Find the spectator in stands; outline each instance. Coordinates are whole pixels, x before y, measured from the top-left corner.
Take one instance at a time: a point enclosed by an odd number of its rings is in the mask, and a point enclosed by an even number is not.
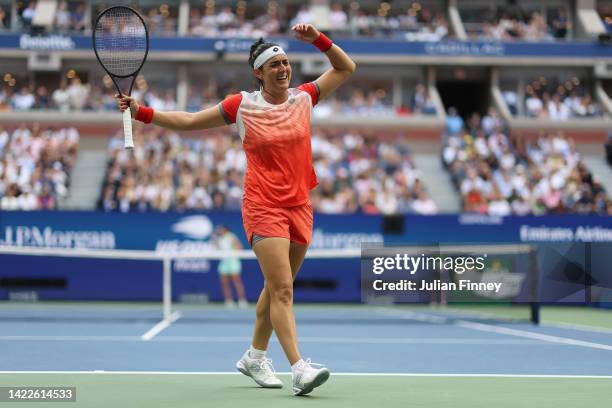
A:
[[[446,128],[447,134],[451,136],[456,135],[460,133],[464,126],[464,122],[462,118],[458,114],[456,107],[450,107],[448,110],[446,122]]]
[[[22,12],[21,15],[21,19],[24,29],[28,29],[32,26],[32,22],[34,18],[36,10],[36,1],[30,1],[26,7]]]
[[[221,11],[216,17],[216,22],[218,26],[219,26],[221,30],[225,30],[231,27],[234,22],[236,18],[235,14],[232,11],[230,7],[224,7]]]
[[[541,117],[544,108],[542,100],[538,97],[532,87],[528,85],[527,90],[527,97],[525,103],[527,116],[536,118]]]
[[[548,28],[545,20],[543,16],[537,12],[533,12],[530,21],[519,29],[520,37],[528,41],[539,41],[551,39],[548,33]]]
[[[42,190],[38,198],[38,208],[44,210],[53,210],[57,208],[57,204],[55,199],[51,193],[51,188],[50,190],[49,184],[45,183],[42,187]]]
[[[159,35],[162,33],[164,20],[162,16],[159,13],[157,7],[153,7],[148,10],[147,17],[148,29],[151,34],[155,35]]]
[[[74,110],[83,110],[87,104],[88,98],[90,91],[90,87],[82,83],[80,78],[76,76],[70,80],[72,81],[66,90],[69,98],[70,108]]]
[[[501,118],[498,113],[497,109],[494,106],[489,107],[487,115],[482,118],[481,127],[485,134],[488,135],[492,134],[495,130],[500,128],[503,126],[503,122]]]
[[[67,1],[61,1],[58,6],[55,16],[55,26],[61,33],[65,33],[71,30],[73,26],[72,15],[68,9],[68,5]]]
[[[331,29],[332,33],[336,35],[343,34],[347,31],[348,27],[348,18],[346,13],[343,8],[342,4],[338,3],[333,3],[329,15],[329,22]]]
[[[310,24],[314,22],[314,16],[310,10],[310,6],[305,4],[301,5],[299,10],[295,17],[291,20],[289,26],[293,26],[297,24]]]
[[[10,139],[9,133],[7,131],[1,124],[0,126],[0,151],[3,151],[8,143]]]
[[[508,107],[512,115],[517,115],[518,111],[518,95],[515,89],[511,89],[509,88],[502,91],[502,95],[504,99],[504,100]]]
[[[566,105],[561,102],[561,97],[559,94],[555,94],[550,102],[549,102],[547,107],[548,111],[548,117],[552,120],[566,121],[570,116],[570,112]]]
[[[427,91],[425,85],[418,83],[415,89],[415,94],[413,95],[412,108],[413,113],[417,114],[436,115],[436,108],[431,97]]]
[[[602,16],[602,20],[607,33],[612,34],[612,6],[609,11],[603,15]]]
[[[488,200],[488,209],[487,211],[489,215],[498,216],[506,216],[511,214],[511,207],[509,201],[504,198],[495,184],[494,183],[493,188]]]
[[[0,6],[0,31],[7,30],[10,26],[10,22],[5,10],[3,6],[1,4]]]
[[[565,7],[561,6],[557,9],[557,13],[553,19],[553,34],[554,38],[559,39],[565,39],[567,36],[572,26],[568,13]]]
[[[87,16],[85,5],[83,2],[77,4],[75,9],[72,14],[72,18],[73,30],[78,31],[83,31],[87,28],[86,14]]]
[[[23,111],[31,109],[34,105],[36,100],[34,96],[30,90],[28,86],[23,86],[18,94],[14,95],[12,99],[12,107],[16,110]]]
[[[33,106],[34,109],[47,109],[51,108],[51,98],[45,86],[38,86],[36,92],[35,98],[35,102]]]
[[[14,183],[9,185],[5,192],[4,196],[0,200],[0,209],[7,211],[15,210],[19,210],[19,201],[18,197],[20,194],[19,186]]]
[[[579,104],[573,106],[573,112],[574,116],[579,117],[593,117],[601,115],[601,110],[598,104],[593,101],[590,93],[586,93],[580,100]]]
[[[415,213],[425,215],[430,215],[438,213],[437,207],[434,201],[430,198],[425,190],[420,190],[417,197],[414,201],[412,206]]]
[[[0,111],[8,111],[12,109],[11,105],[12,95],[12,88],[10,87],[1,87],[0,90]]]
[[[255,20],[255,26],[260,28],[263,32],[265,36],[272,36],[279,35],[281,31],[281,24],[278,17],[278,12],[276,7],[268,7],[267,13],[259,18]]]
[[[61,112],[68,112],[70,109],[70,95],[68,91],[66,82],[62,80],[59,88],[55,90],[52,94],[52,98],[55,105]]]

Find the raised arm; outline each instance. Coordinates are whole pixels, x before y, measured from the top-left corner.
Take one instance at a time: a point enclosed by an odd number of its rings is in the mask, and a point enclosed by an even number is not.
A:
[[[319,100],[326,98],[330,94],[353,74],[356,68],[355,62],[336,44],[332,44],[325,52],[326,55],[330,62],[332,67],[324,73],[315,81],[319,88],[320,93]],[[310,24],[298,24],[291,28],[295,31],[297,40],[312,43],[317,40],[321,34],[315,27]]]
[[[216,105],[195,113],[179,111],[174,111],[166,112],[156,111],[152,112],[151,123],[172,130],[200,130],[223,126],[227,124],[218,105]],[[119,108],[122,112],[126,109],[129,103],[132,118],[137,118],[140,107],[133,97],[123,96],[118,96]]]

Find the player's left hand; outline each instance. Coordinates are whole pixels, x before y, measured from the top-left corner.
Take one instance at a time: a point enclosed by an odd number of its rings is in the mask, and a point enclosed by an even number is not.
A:
[[[297,24],[291,28],[295,33],[295,37],[299,40],[304,42],[311,43],[319,37],[320,33],[313,25],[309,24]]]

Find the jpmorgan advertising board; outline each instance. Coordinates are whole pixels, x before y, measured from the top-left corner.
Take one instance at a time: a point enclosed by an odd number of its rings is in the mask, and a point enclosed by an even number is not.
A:
[[[191,213],[133,213],[129,214],[85,212],[0,212],[0,244],[20,247],[145,250],[173,254],[189,252],[204,253],[213,249],[212,234],[218,225],[223,224],[236,234],[244,248],[248,248],[240,214],[223,212]],[[311,248],[357,248],[363,243],[402,243],[411,244],[436,243],[612,243],[612,217],[585,216],[495,217],[476,215],[404,216],[391,219],[376,215],[330,215],[316,214]],[[2,255],[0,259],[0,299],[23,296],[45,299],[161,300],[162,264],[157,261],[100,260]],[[296,281],[295,298],[299,301],[360,301],[359,259],[307,259]],[[177,260],[173,264],[173,297],[177,300],[188,297],[215,300],[222,299],[217,273],[218,261],[196,260]],[[256,299],[262,286],[262,278],[256,260],[243,261],[243,279],[250,299]]]

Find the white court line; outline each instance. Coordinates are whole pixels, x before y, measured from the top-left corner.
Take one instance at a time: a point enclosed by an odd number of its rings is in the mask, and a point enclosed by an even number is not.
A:
[[[551,342],[597,349],[612,351],[612,345],[603,344],[579,340],[564,337],[554,336],[527,331],[496,326],[460,320],[454,323],[458,326],[481,331],[490,332],[509,335],[519,337],[534,339]]]
[[[603,327],[573,323],[568,323],[553,321],[551,321],[544,319],[540,326],[572,329],[580,331],[603,333],[612,333],[612,329]],[[475,311],[465,311],[449,309],[443,309],[444,313],[449,313],[467,319],[471,316],[475,316],[492,319],[500,318],[494,314]],[[431,316],[424,315],[428,317],[418,316],[411,316],[416,320],[434,322],[440,322],[447,318],[436,316]],[[397,313],[403,313],[400,311],[396,311],[383,308],[379,308],[379,310],[386,314]],[[407,311],[404,313],[417,314],[418,312]]]
[[[612,345],[603,344],[564,337],[542,334],[524,330],[520,330],[480,323],[473,322],[465,320],[458,320],[452,324],[456,326],[476,330],[533,339],[547,342],[605,350],[612,351]],[[380,308],[381,312],[388,315],[404,315],[406,319],[414,319],[434,323],[442,324],[447,323],[450,319],[443,318],[436,316],[432,316],[422,313],[396,311]]]
[[[335,337],[300,337],[298,341],[306,343],[328,343],[351,344],[455,344],[500,345],[548,344],[546,342],[540,341],[516,340],[480,338],[408,338],[404,337],[398,338],[379,338],[363,337],[359,338]],[[157,339],[156,341],[160,341],[203,342],[234,341],[251,341],[250,337],[233,337],[228,338],[210,337],[188,336],[165,336]],[[275,337],[272,342],[279,343]]]
[[[495,378],[533,378],[556,379],[564,378],[571,379],[612,379],[612,375],[558,375],[554,374],[550,375],[546,374],[499,374],[477,373],[397,373],[381,372],[363,373],[341,372],[333,372],[331,376],[364,376],[387,377],[465,377],[484,378],[488,377]],[[92,371],[0,371],[0,374],[74,374],[97,375],[184,375],[189,376],[226,375],[231,376],[244,374],[237,372],[175,372],[153,371],[113,371],[96,370]],[[277,372],[277,374],[284,375],[290,375],[290,372]]]
[[[154,326],[148,331],[141,336],[142,341],[148,341],[167,328],[174,322],[178,320],[181,316],[181,313],[177,311],[172,313],[169,318],[161,321]]]
[[[357,338],[333,337],[301,337],[300,341],[306,343],[373,344],[453,344],[476,345],[532,345],[536,344],[545,345],[551,345],[550,343],[539,340],[523,340],[476,338]],[[31,336],[16,335],[14,336],[0,336],[0,341],[108,341],[117,342],[134,341],[141,342],[143,337],[131,336]],[[158,337],[153,341],[160,342],[179,342],[188,343],[192,342],[215,343],[240,342],[247,342],[251,341],[251,337],[241,336],[224,337],[220,336],[215,337],[211,336],[165,336]],[[270,341],[278,344],[278,339],[274,338]]]
[[[579,324],[574,323],[552,322],[544,320],[543,326],[570,329],[581,331],[593,332],[600,333],[612,333],[612,329],[608,328]]]
[[[138,342],[142,341],[141,336],[68,336],[64,335],[56,336],[51,336],[47,335],[41,336],[33,336],[16,335],[12,336],[0,336],[0,341],[138,341]]]

